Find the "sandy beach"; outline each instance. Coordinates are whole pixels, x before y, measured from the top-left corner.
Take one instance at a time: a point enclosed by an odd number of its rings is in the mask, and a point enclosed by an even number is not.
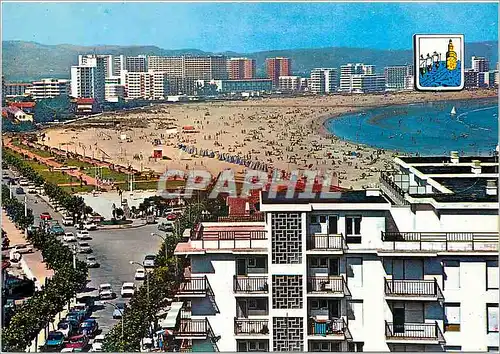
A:
[[[497,96],[496,91],[490,90],[431,93],[416,92],[381,95],[345,95],[291,98],[278,98],[231,102],[220,102],[158,105],[134,112],[109,113],[77,122],[44,130],[45,138],[40,138],[40,143],[99,158],[124,166],[130,165],[139,171],[152,170],[161,173],[168,169],[205,169],[216,175],[228,167],[240,173],[247,167],[210,157],[211,153],[216,156],[223,155],[226,160],[241,158],[253,162],[249,168],[265,170],[272,168],[282,170],[332,170],[336,172],[341,187],[359,188],[377,183],[379,171],[391,169],[394,152],[375,149],[343,141],[327,133],[323,126],[325,120],[342,114],[379,106],[445,100],[482,98]],[[154,148],[161,149],[166,159],[152,158]],[[185,151],[178,148],[179,144],[184,144]]]

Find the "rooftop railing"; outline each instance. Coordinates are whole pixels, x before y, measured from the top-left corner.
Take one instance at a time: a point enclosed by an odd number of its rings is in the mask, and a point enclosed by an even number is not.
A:
[[[385,292],[386,296],[405,297],[435,297],[438,299],[443,299],[444,297],[436,279],[429,280],[425,279],[420,280],[400,279],[389,279],[385,278]]]
[[[437,323],[438,322],[430,323],[410,323],[396,324],[386,321],[385,324],[386,339],[405,341],[403,340],[434,340],[439,342],[443,342],[444,338],[442,333]]]
[[[498,251],[498,233],[494,232],[383,232],[382,230],[381,235],[384,242],[384,248],[388,246],[390,250],[413,251],[415,250],[426,251]]]
[[[402,205],[409,205],[409,202],[405,198],[405,194],[404,190],[400,187],[392,180],[388,174],[382,173],[379,180],[382,191],[394,200],[397,204]]]
[[[236,248],[252,248],[256,246],[255,241],[267,240],[267,232],[264,230],[234,230],[222,231],[205,229],[201,223],[191,232],[191,241],[201,241],[201,248],[213,248],[217,249]]]

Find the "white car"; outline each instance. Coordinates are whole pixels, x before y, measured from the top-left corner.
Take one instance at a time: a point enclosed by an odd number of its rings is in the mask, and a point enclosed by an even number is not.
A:
[[[31,253],[33,252],[33,248],[32,245],[28,244],[19,244],[14,247],[14,252],[21,254]]]
[[[89,242],[78,242],[78,247],[79,253],[90,253],[93,251],[88,243]]]
[[[62,348],[60,352],[62,353],[71,352],[75,352],[75,348],[68,348],[64,347],[66,348]]]
[[[84,229],[87,230],[96,230],[97,228],[97,224],[93,222],[86,222],[83,226]]]
[[[73,218],[72,218],[68,216],[64,216],[62,220],[62,224],[65,226],[72,226],[74,225]]]
[[[151,268],[155,267],[155,262],[156,256],[154,255],[146,255],[143,262],[143,266],[147,268]]]
[[[103,284],[102,283],[99,287],[99,298],[102,300],[109,299],[113,299],[114,295],[111,286],[111,284],[107,283]]]
[[[28,186],[30,184],[28,180],[26,179],[22,179],[19,181],[19,185],[22,186]]]
[[[146,275],[145,272],[146,271],[142,268],[140,268],[136,270],[135,275],[135,279],[138,280],[144,280]]]
[[[134,295],[135,291],[135,284],[132,282],[124,282],[121,291],[121,296],[124,297],[131,297]]]
[[[37,193],[36,188],[36,186],[32,184],[30,184],[27,189],[27,193],[31,194],[35,194]]]
[[[91,239],[89,232],[86,230],[82,230],[77,232],[77,238],[81,240],[86,240]]]
[[[102,347],[104,339],[104,335],[101,334],[96,336],[92,344],[92,346],[90,350],[90,352],[102,352]]]
[[[87,267],[92,268],[97,268],[99,267],[99,263],[97,261],[95,256],[88,256],[87,255],[86,260]]]
[[[76,242],[76,240],[75,235],[71,232],[66,232],[63,237],[63,241],[66,242]]]

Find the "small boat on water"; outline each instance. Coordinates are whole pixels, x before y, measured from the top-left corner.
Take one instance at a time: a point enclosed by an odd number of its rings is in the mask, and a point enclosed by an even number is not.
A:
[[[450,113],[452,115],[456,115],[456,110],[454,105]]]

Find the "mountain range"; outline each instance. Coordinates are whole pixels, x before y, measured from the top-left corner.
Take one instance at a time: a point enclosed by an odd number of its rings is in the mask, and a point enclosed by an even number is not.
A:
[[[2,73],[8,81],[31,81],[46,77],[63,78],[70,78],[70,65],[77,65],[78,55],[91,53],[134,56],[142,54],[147,55],[169,56],[184,55],[199,55],[222,54],[231,57],[248,57],[256,60],[257,70],[257,75],[263,75],[265,67],[265,58],[281,56],[292,58],[292,73],[307,75],[311,69],[321,67],[336,67],[351,62],[361,62],[377,66],[377,72],[381,72],[385,66],[405,64],[413,62],[413,50],[380,50],[364,48],[333,47],[327,48],[296,49],[263,51],[251,53],[242,53],[228,52],[212,53],[194,49],[169,50],[153,46],[118,46],[114,45],[80,46],[67,44],[49,45],[26,41],[2,41]],[[470,67],[471,56],[484,56],[490,60],[492,69],[498,60],[498,41],[465,43],[465,67]]]

